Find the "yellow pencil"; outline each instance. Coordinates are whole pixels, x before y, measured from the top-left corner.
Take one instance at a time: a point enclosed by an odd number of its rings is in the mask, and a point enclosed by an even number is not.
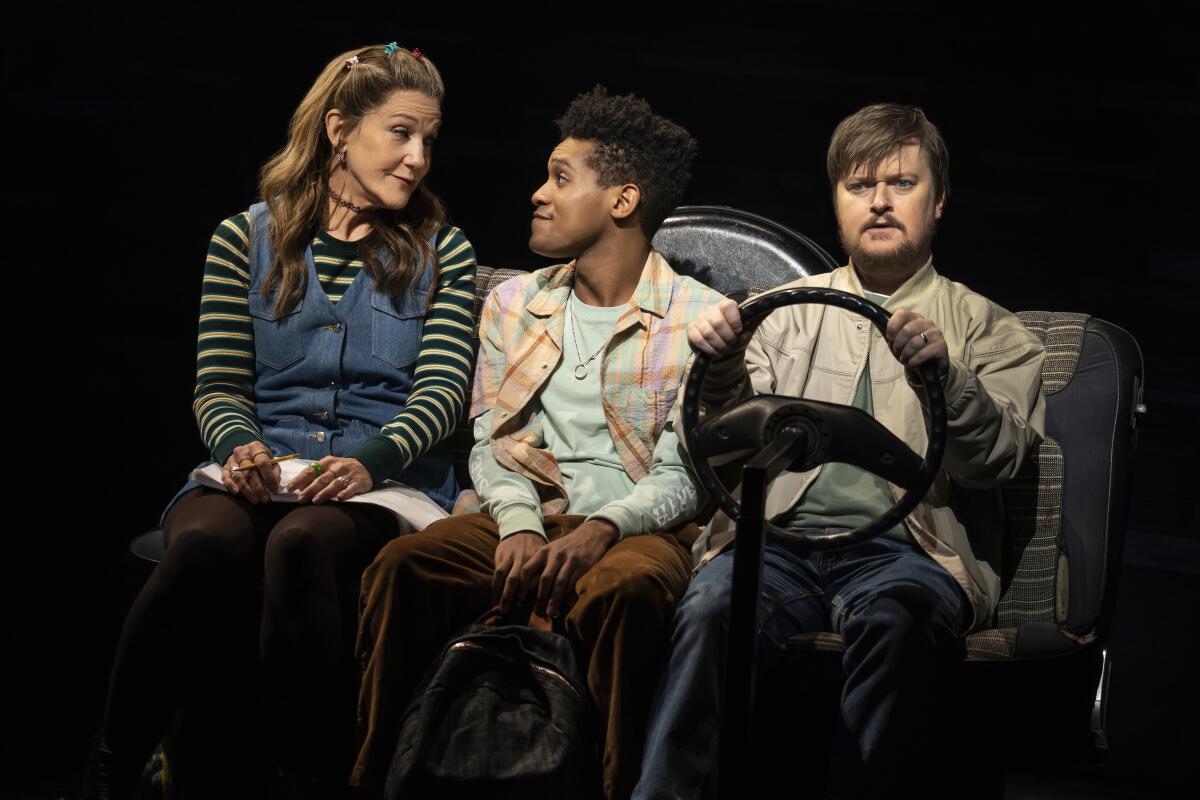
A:
[[[270,460],[272,464],[293,459],[300,457],[300,454],[291,454],[274,457]],[[231,472],[238,472],[256,468],[259,465],[255,464],[256,465],[242,466],[235,467],[230,469]]]

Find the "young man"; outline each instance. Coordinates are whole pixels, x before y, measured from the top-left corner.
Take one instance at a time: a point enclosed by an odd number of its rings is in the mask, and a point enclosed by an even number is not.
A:
[[[549,156],[547,181],[535,193],[530,248],[541,255],[574,260],[508,281],[492,293],[483,309],[472,410],[476,442],[469,464],[483,513],[454,516],[389,544],[364,574],[359,649],[365,671],[359,712],[364,739],[353,778],[360,785],[377,783],[390,761],[401,714],[424,671],[447,639],[497,602],[505,612],[519,599],[535,599],[538,612],[562,619],[567,632],[590,652],[586,679],[605,726],[603,778],[606,797],[627,797],[637,778],[648,710],[665,656],[667,627],[690,576],[697,496],[694,479],[669,418],[690,354],[687,325],[721,295],[675,272],[649,244],[656,229],[682,198],[696,145],[688,133],[633,96],[612,97],[599,87],[576,98],[558,124],[563,139]]]
[[[867,796],[901,797],[930,788],[920,776],[931,760],[926,729],[939,668],[959,653],[961,633],[986,623],[999,597],[998,559],[1003,528],[996,488],[1014,475],[1042,434],[1045,407],[1040,382],[1043,348],[1011,313],[933,271],[930,245],[948,193],[948,155],[940,134],[918,108],[883,103],[864,108],[841,122],[832,138],[827,161],[839,231],[850,264],[828,274],[802,279],[789,286],[826,286],[866,297],[893,312],[884,338],[861,316],[818,305],[790,306],[771,315],[752,333],[743,327],[735,304],[727,299],[706,310],[688,330],[694,347],[722,359],[713,364],[706,393],[727,403],[762,392],[857,405],[922,454],[928,440],[916,366],[933,360],[944,383],[949,423],[946,453],[935,485],[907,520],[873,541],[837,552],[805,552],[767,544],[761,594],[760,668],[769,668],[793,633],[834,630],[844,637],[846,682],[841,707],[852,763],[860,758],[865,769],[847,770],[843,778],[861,777]],[[696,798],[711,790],[718,725],[717,717],[733,554],[725,551],[702,568],[681,601],[673,624],[668,673],[652,714],[638,798]],[[902,491],[879,478],[844,464],[830,463],[806,473],[784,473],[769,486],[766,512],[776,525],[796,531],[858,528],[892,505]],[[731,534],[718,520],[706,545],[718,545]]]

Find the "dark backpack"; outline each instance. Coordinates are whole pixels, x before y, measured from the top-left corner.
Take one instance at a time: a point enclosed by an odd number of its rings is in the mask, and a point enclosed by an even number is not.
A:
[[[537,800],[588,800],[600,797],[599,758],[591,700],[571,641],[558,633],[518,624],[488,625],[475,623],[447,644],[405,714],[397,748],[388,775],[384,796],[388,800],[470,798]]]

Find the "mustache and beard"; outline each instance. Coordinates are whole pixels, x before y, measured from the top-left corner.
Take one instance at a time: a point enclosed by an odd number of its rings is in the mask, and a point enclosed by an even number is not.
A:
[[[881,220],[894,227],[902,233],[908,234],[908,228],[888,213],[863,226],[851,237],[847,237],[845,230],[839,226],[839,235],[843,249],[856,267],[871,272],[888,273],[902,271],[914,271],[922,266],[929,258],[932,240],[936,230],[936,219],[930,218],[921,238],[917,239],[906,237],[890,250],[869,252],[861,246],[862,235],[876,223]]]

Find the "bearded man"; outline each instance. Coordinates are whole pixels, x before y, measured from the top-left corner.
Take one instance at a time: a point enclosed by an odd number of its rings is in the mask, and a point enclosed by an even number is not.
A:
[[[840,705],[844,732],[834,763],[854,765],[835,773],[835,790],[879,798],[937,794],[932,784],[931,709],[947,665],[961,653],[961,635],[986,624],[999,598],[999,544],[1004,530],[996,495],[1041,438],[1044,422],[1041,343],[1012,314],[933,269],[931,245],[948,194],[948,153],[940,133],[917,107],[880,103],[862,109],[839,123],[826,160],[840,235],[850,263],[828,274],[804,278],[788,286],[830,287],[867,298],[893,312],[885,336],[852,312],[820,305],[785,306],[749,332],[731,299],[707,308],[688,330],[692,346],[715,357],[705,394],[730,404],[757,394],[778,394],[852,405],[869,413],[918,453],[925,450],[927,414],[916,368],[933,361],[944,388],[949,422],[946,453],[934,485],[912,515],[876,539],[837,551],[813,552],[766,544],[760,596],[759,667],[769,670],[791,634],[832,630],[843,636],[846,682]],[[712,792],[733,561],[728,520],[717,517],[701,544],[710,554],[675,611],[668,671],[652,709],[647,748],[634,798],[697,798]],[[785,472],[768,487],[766,515],[776,526],[799,532],[854,529],[891,507],[903,490],[874,475],[839,462],[802,473]]]

